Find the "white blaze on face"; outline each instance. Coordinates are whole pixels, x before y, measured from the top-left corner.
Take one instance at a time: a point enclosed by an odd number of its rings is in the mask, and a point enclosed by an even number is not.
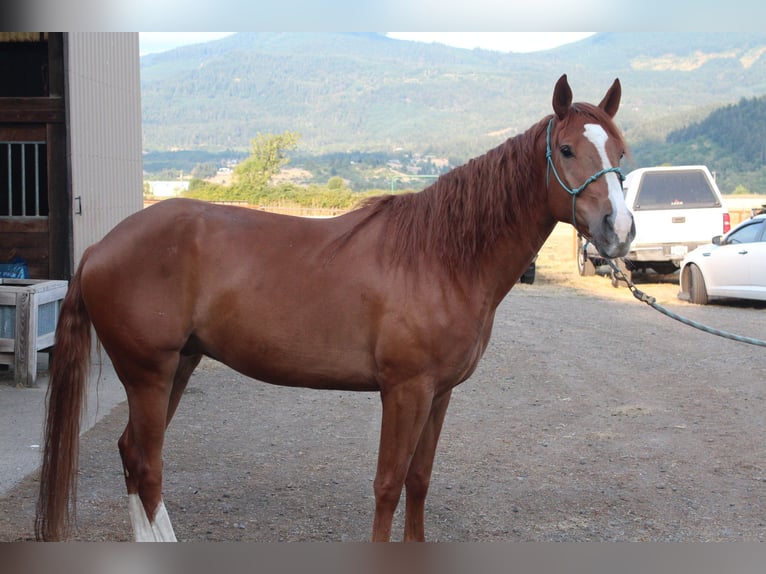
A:
[[[632,217],[625,203],[621,184],[618,175],[612,171],[604,175],[607,182],[610,201],[612,205],[612,222],[615,233],[621,242],[627,241],[632,225]],[[613,167],[610,162],[606,152],[606,143],[608,139],[608,135],[602,126],[595,124],[585,124],[584,136],[596,147],[602,162],[602,169],[609,169]]]

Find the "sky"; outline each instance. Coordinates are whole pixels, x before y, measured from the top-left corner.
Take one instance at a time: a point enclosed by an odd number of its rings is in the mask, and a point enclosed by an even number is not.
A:
[[[73,31],[106,31],[222,29],[253,28],[264,30],[318,31],[395,29],[485,30],[478,44],[491,49],[519,51],[552,47],[548,44],[531,44],[541,38],[533,30],[546,30],[542,34],[567,32],[573,30],[681,32],[721,31],[760,32],[766,19],[766,3],[749,0],[729,0],[722,2],[691,0],[577,0],[538,0],[528,1],[490,0],[360,0],[281,0],[277,2],[261,2],[249,0],[68,0],[27,0],[18,2],[3,14],[3,24],[9,29],[61,29]],[[464,45],[468,33],[458,33],[454,41]],[[512,33],[490,31],[499,29],[517,31]],[[519,45],[517,32],[523,32]]]
[[[529,52],[552,48],[590,36],[593,32],[388,32],[389,36],[399,39],[429,42],[436,42],[467,49],[480,48],[505,52]],[[140,50],[142,55],[165,51],[184,45],[207,42],[232,34],[229,32],[140,32]]]

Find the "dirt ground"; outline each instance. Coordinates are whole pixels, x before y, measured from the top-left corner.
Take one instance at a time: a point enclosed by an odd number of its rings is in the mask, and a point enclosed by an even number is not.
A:
[[[763,440],[766,417],[766,350],[692,330],[635,301],[626,289],[614,290],[605,277],[564,279],[550,254],[541,253],[535,285],[517,285],[499,308],[492,341],[474,377],[455,390],[438,451],[426,516],[427,538],[435,541],[766,541],[766,447]],[[365,541],[370,535],[374,502],[372,489],[381,409],[377,394],[287,389],[257,383],[209,360],[196,371],[168,433],[165,449],[165,501],[180,541]],[[116,442],[128,416],[123,403],[82,437],[78,516],[79,540],[130,540],[131,534]],[[700,307],[681,302],[675,296],[679,286],[670,282],[640,285],[676,311],[719,328],[764,339],[763,305],[723,304]],[[37,483],[33,474],[0,500],[0,541],[31,539]],[[401,536],[402,512],[396,514],[395,538]]]

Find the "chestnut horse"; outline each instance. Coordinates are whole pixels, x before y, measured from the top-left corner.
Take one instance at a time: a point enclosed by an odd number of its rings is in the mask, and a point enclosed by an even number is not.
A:
[[[129,405],[128,423],[118,443],[123,463],[131,522],[136,540],[176,540],[162,496],[162,453],[164,436],[190,376],[203,356],[211,357],[248,376],[277,385],[379,392],[382,400],[382,424],[374,489],[375,507],[372,540],[389,541],[394,511],[406,486],[405,540],[424,540],[424,508],[437,442],[453,388],[471,376],[489,341],[496,307],[518,280],[559,220],[571,223],[608,258],[625,256],[635,232],[631,215],[624,203],[619,166],[625,144],[612,119],[619,107],[621,88],[616,79],[598,106],[572,102],[572,92],[564,74],[554,85],[553,114],[492,150],[447,173],[420,193],[378,197],[341,216],[324,220],[303,219],[183,199],[168,200],[130,216],[84,253],[61,309],[50,376],[45,445],[36,520],[37,538],[56,541],[70,535],[76,498],[79,421],[89,363],[91,324],[125,388]]]

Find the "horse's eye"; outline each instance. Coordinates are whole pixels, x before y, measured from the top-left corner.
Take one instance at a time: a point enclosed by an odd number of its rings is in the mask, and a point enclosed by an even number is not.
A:
[[[560,151],[562,155],[566,158],[570,158],[574,157],[574,154],[571,149],[569,145],[564,145],[560,147]]]

